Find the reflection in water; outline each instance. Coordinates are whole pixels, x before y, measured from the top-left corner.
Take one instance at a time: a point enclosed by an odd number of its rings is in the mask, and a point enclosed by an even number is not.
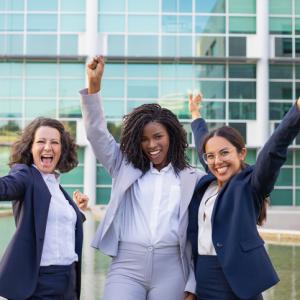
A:
[[[264,296],[266,300],[296,300],[300,299],[300,246],[287,246],[267,245],[267,249],[269,253],[281,280],[276,286],[268,291]],[[82,300],[102,300],[103,289],[105,280],[105,276],[111,259],[90,247],[91,240],[98,225],[98,223],[93,220],[91,215],[87,214],[87,220],[84,225],[85,234],[84,241],[82,275]],[[0,217],[0,255],[2,255],[14,231],[14,222],[12,217]]]

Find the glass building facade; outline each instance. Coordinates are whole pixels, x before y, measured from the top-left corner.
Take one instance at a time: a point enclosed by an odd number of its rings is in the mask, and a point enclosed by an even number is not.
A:
[[[190,145],[188,152],[191,164],[199,166],[191,132],[187,101],[188,93],[194,89],[201,90],[205,97],[203,114],[211,128],[225,124],[236,127],[245,138],[249,149],[248,162],[254,163],[258,151],[300,93],[300,67],[299,63],[300,47],[300,0],[276,0],[131,0],[0,0],[0,172],[3,176],[8,170],[7,165],[11,143],[15,140],[18,133],[29,121],[38,116],[46,116],[59,119],[66,125],[79,143],[79,166],[68,174],[62,175],[62,184],[70,193],[77,188],[88,193],[93,201],[102,204],[107,203],[110,195],[111,178],[95,158],[83,135],[79,96],[77,91],[86,86],[85,63],[93,54],[104,54],[106,58],[106,68],[102,86],[102,95],[109,127],[117,140],[120,135],[120,126],[123,115],[142,103],[156,102],[171,109],[177,114],[187,131]],[[288,159],[281,171],[271,198],[272,205],[300,206],[300,135],[289,149]]]

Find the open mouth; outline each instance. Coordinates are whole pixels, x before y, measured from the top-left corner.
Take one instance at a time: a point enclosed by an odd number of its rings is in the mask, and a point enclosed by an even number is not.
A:
[[[160,153],[160,150],[154,150],[156,151],[152,151],[148,152],[148,155],[150,159],[154,159],[158,157]]]
[[[51,165],[53,161],[53,156],[41,156],[41,161],[42,165],[47,166]]]
[[[223,167],[216,168],[216,172],[220,175],[224,175],[227,171],[228,170],[228,166],[221,166]]]

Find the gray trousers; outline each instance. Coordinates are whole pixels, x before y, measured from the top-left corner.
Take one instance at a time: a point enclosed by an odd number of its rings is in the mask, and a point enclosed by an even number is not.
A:
[[[159,248],[155,248],[151,246],[145,247],[137,244],[121,242],[119,246],[118,255],[112,261],[106,280],[103,300],[114,300],[118,299],[127,300],[184,300],[184,295],[185,281],[180,257],[179,246]]]

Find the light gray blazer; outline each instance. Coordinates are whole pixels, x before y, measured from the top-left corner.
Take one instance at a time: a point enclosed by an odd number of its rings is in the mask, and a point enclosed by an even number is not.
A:
[[[122,209],[122,204],[128,196],[128,189],[136,180],[142,176],[142,172],[126,160],[126,156],[121,151],[119,145],[108,131],[99,93],[90,95],[87,94],[87,89],[80,91],[81,97],[83,119],[88,139],[91,144],[96,157],[108,171],[112,178],[112,187],[110,201],[103,221],[99,226],[92,244],[92,246],[100,250],[107,255],[112,256],[116,256],[118,252],[119,236],[118,224],[119,220],[119,213]],[[191,248],[187,241],[186,234],[188,222],[188,206],[193,194],[195,186],[199,180],[205,173],[201,173],[193,168],[187,168],[179,172],[181,187],[180,218],[178,237],[179,236],[180,251],[183,270],[186,281],[185,291],[195,292],[196,285],[191,254]]]

